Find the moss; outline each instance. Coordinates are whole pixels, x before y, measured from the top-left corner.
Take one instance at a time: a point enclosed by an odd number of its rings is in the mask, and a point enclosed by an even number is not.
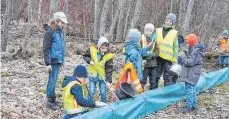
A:
[[[40,89],[39,92],[46,94],[47,92],[47,90],[45,89]]]

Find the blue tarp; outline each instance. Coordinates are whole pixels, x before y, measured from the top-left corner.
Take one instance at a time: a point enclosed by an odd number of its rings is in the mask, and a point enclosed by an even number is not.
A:
[[[156,111],[160,110],[185,98],[184,87],[184,83],[178,83],[165,87],[160,88],[153,90],[144,92],[138,95],[137,97],[124,100],[117,102],[112,103],[108,106],[93,110],[82,115],[72,118],[75,119],[135,119],[149,115]],[[196,89],[198,93],[217,86],[228,81],[229,81],[229,68],[224,68],[226,69],[223,69],[212,72],[207,73],[200,77],[200,79],[197,84]]]

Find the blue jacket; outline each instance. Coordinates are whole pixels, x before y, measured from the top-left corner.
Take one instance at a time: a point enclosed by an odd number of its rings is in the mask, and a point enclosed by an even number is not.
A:
[[[75,98],[77,103],[78,104],[85,107],[94,107],[95,105],[94,100],[93,102],[92,98],[89,97],[91,96],[87,96],[90,98],[86,99],[84,98],[82,88],[80,85],[75,85],[71,87],[71,94],[74,95]],[[67,84],[73,81],[76,81],[76,78],[72,76],[65,76],[64,81],[63,79],[62,87],[65,88],[63,87],[67,86]],[[87,93],[89,94],[89,92]]]
[[[48,27],[44,35],[43,43],[44,59],[46,67],[48,65],[60,63],[62,63],[60,64],[64,63],[65,50],[64,36],[63,35],[62,29],[58,29],[55,33],[51,28],[52,27]]]
[[[179,56],[181,60],[182,64],[182,69],[180,77],[180,81],[188,83],[192,85],[196,85],[200,77],[202,65],[203,63],[204,52],[204,48],[202,44],[199,44],[192,47],[189,47],[188,51],[184,54],[180,56]]]
[[[135,44],[137,43],[127,43],[125,46],[125,50],[124,54],[126,55],[125,63],[130,62],[133,64],[137,73],[139,80],[142,80],[143,79],[142,66],[142,57],[147,55],[147,51],[151,48],[150,47],[146,47],[142,49],[139,43]]]

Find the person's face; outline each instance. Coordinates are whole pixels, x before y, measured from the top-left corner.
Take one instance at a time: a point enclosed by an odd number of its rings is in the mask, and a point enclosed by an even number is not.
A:
[[[168,26],[172,26],[173,25],[172,20],[168,19],[166,19],[165,24]]]
[[[87,83],[87,79],[83,77],[77,79],[82,83],[80,84],[86,84]]]
[[[108,48],[107,46],[103,45],[100,47],[100,51],[103,53],[107,52]]]
[[[146,36],[152,36],[153,32],[151,29],[145,29],[144,33],[145,33]]]
[[[65,23],[61,21],[59,21],[57,25],[59,26],[59,28],[63,29],[63,28],[65,25]]]
[[[226,39],[228,38],[228,35],[223,35],[223,38]]]

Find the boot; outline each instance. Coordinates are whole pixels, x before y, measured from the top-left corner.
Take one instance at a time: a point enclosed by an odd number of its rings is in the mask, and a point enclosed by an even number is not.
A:
[[[59,105],[56,103],[54,98],[48,98],[47,101],[46,107],[52,109],[52,110],[56,110],[60,109]]]

